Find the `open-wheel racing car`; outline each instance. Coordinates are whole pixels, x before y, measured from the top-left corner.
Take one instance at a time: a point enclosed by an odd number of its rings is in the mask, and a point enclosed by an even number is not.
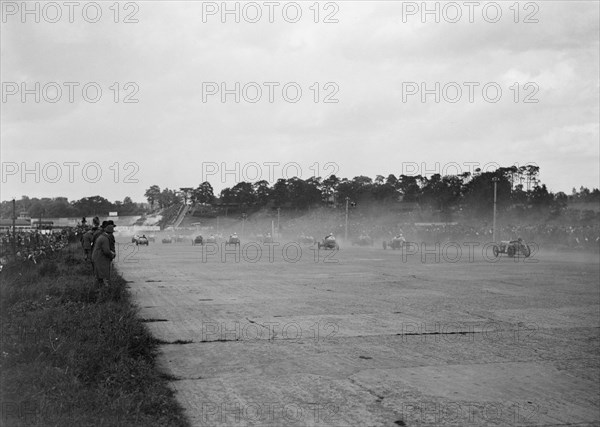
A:
[[[373,239],[369,236],[366,234],[362,234],[356,239],[352,241],[352,245],[367,246],[373,246]]]
[[[406,243],[406,242],[403,236],[396,236],[389,241],[383,241],[383,249],[386,250],[389,246],[392,250],[401,249]]]
[[[330,235],[324,239],[320,242],[317,243],[319,249],[324,248],[322,249],[331,250],[339,250],[339,246],[337,242],[334,237]]]
[[[204,241],[203,237],[201,235],[197,235],[192,241],[192,245],[203,245]]]
[[[149,241],[147,237],[144,235],[140,236],[137,236],[136,240],[135,242],[136,246],[143,245],[149,246]]]
[[[521,237],[516,240],[506,241],[502,241],[498,244],[494,245],[493,250],[494,256],[497,257],[501,254],[506,254],[510,257],[519,256],[521,255],[527,258],[531,255],[531,251],[529,246],[522,241]]]
[[[173,243],[173,239],[170,237],[166,237],[162,239],[162,243],[165,244],[169,244]]]
[[[205,243],[208,244],[216,244],[217,242],[217,237],[216,239],[215,235],[211,234],[210,236],[205,239]]]
[[[225,246],[231,245],[238,246],[240,245],[240,240],[236,233],[232,235],[230,235],[227,241],[226,240]]]

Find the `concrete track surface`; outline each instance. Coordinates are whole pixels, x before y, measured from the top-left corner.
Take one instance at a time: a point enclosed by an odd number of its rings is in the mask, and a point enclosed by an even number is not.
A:
[[[504,257],[493,263],[482,256],[481,248],[474,248],[472,260],[467,247],[454,263],[458,251],[450,249],[444,254],[408,255],[376,247],[342,247],[339,252],[315,252],[312,246],[288,246],[286,255],[280,246],[248,245],[240,247],[237,261],[234,248],[192,246],[191,242],[169,244],[151,243],[149,247],[129,247],[123,238],[116,265],[128,283],[141,313],[155,337],[163,341],[160,359],[193,426],[412,426],[477,425],[511,426],[600,425],[599,264],[598,254],[535,253],[530,259]]]

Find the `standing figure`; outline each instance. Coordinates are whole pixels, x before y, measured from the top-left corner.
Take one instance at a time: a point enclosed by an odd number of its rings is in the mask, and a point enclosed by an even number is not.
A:
[[[105,230],[98,235],[93,245],[92,258],[94,269],[94,274],[96,278],[96,283],[109,286],[110,280],[111,263],[116,255],[114,251],[111,251],[110,246],[111,245],[109,235],[113,233],[114,229],[114,225],[106,225]]]

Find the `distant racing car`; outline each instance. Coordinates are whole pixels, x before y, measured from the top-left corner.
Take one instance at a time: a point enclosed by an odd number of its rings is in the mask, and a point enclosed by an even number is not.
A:
[[[406,243],[406,242],[403,236],[396,236],[389,241],[383,241],[383,249],[386,250],[389,246],[392,250],[401,249]]]
[[[149,245],[149,241],[147,237],[144,235],[140,236],[138,236],[135,243],[137,246],[142,245],[144,245],[148,246]]]
[[[339,246],[337,242],[334,237],[330,235],[324,239],[320,242],[317,243],[319,249],[324,248],[322,249],[331,250],[339,250]]]
[[[166,237],[162,239],[162,243],[165,244],[169,244],[173,243],[173,239],[170,237]]]
[[[192,245],[203,245],[204,241],[202,236],[201,235],[197,235],[192,241]]]
[[[230,235],[229,239],[226,241],[225,246],[231,245],[238,246],[240,245],[240,240],[236,233],[232,235]]]
[[[521,237],[516,240],[506,241],[502,241],[498,244],[493,246],[493,251],[495,258],[502,254],[506,254],[510,257],[519,256],[521,255],[527,258],[531,255],[531,251],[529,246],[522,241]]]

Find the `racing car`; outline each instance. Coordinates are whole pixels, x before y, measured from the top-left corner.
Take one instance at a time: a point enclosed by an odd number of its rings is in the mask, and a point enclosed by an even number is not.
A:
[[[137,236],[137,238],[135,242],[136,246],[143,245],[149,246],[149,241],[147,237],[144,235],[140,236]]]
[[[528,245],[524,243],[522,239],[518,238],[517,240],[503,241],[493,247],[493,252],[495,257],[497,257],[501,254],[506,254],[510,257],[518,256],[521,255],[527,258],[531,255],[531,251]]]
[[[131,242],[132,243],[136,243],[137,239],[138,239],[139,235],[137,235],[137,234],[133,236]]]
[[[330,235],[324,239],[320,242],[317,243],[319,249],[324,248],[322,249],[331,250],[339,250],[339,246],[334,236]]]
[[[173,239],[170,237],[166,237],[162,239],[162,243],[165,244],[169,244],[173,243]]]
[[[386,250],[389,246],[392,250],[401,249],[406,243],[406,242],[403,236],[399,235],[393,238],[389,241],[383,241],[383,249]]]
[[[369,236],[365,234],[363,234],[359,236],[359,238],[352,241],[352,245],[367,246],[373,246],[373,239]]]
[[[203,245],[204,241],[202,236],[201,235],[197,235],[192,241],[192,245]]]
[[[211,244],[216,244],[217,242],[217,237],[216,239],[215,235],[211,234],[210,236],[205,239],[205,243],[208,244],[213,243]]]
[[[231,245],[238,246],[240,245],[240,240],[236,233],[232,234],[234,235],[230,235],[229,239],[226,241],[225,246]]]

